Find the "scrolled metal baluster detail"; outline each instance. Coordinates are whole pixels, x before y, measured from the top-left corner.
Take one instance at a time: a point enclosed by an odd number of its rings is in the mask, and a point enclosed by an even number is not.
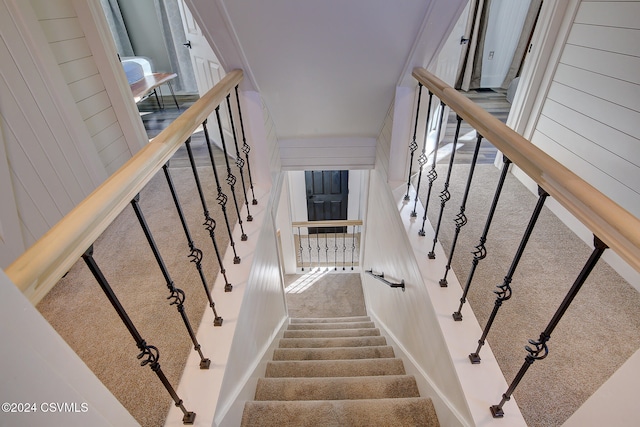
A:
[[[216,184],[216,188],[217,194],[216,199],[222,211],[230,241],[230,245],[234,254],[233,264],[238,264],[242,261],[238,255],[235,247],[235,243],[227,214],[226,205],[228,197],[223,193],[219,177],[216,166],[212,147],[208,131],[207,122],[207,118],[203,122],[203,128],[206,142],[213,171]],[[193,161],[192,163],[192,168],[196,177],[197,175],[197,170]],[[203,203],[205,207],[204,196],[201,192],[201,199]],[[190,147],[188,144],[187,147],[190,153]],[[197,187],[201,191],[201,186]],[[192,155],[190,155],[190,160],[192,159]]]
[[[480,242],[473,253],[474,257],[472,261],[472,265],[471,270],[468,276],[462,297],[460,299],[460,304],[457,311],[453,313],[454,320],[461,321],[463,317],[461,313],[461,310],[466,301],[467,296],[479,261],[486,257],[486,249],[484,245],[495,213],[502,189],[511,161],[505,156],[503,156],[503,166],[499,180],[495,191],[493,200],[488,213],[483,232],[480,238]]]
[[[214,326],[222,326],[223,318],[219,316],[216,310],[215,305],[210,292],[206,277],[203,271],[201,262],[203,255],[202,251],[196,247],[193,240],[178,197],[169,169],[169,164],[168,162],[162,167],[177,211],[183,227],[190,251],[188,257],[195,266],[199,274],[207,298],[214,315]],[[221,263],[219,259],[221,273],[222,273],[228,286],[232,286],[228,282]]]
[[[440,200],[440,210],[433,240],[433,245],[431,250],[428,254],[428,259],[435,259],[435,246],[436,246],[446,203],[450,200],[451,196],[450,192],[448,191],[451,175],[453,168],[461,124],[462,118],[458,115],[456,115],[456,121],[457,121],[455,133],[452,145],[452,149],[448,166],[447,174],[443,188],[439,196]]]
[[[490,410],[494,418],[501,418],[504,416],[503,405],[510,400],[511,396],[529,368],[536,360],[541,360],[547,357],[548,353],[548,349],[546,344],[549,340],[553,331],[559,322],[604,252],[608,247],[604,242],[594,235],[594,249],[589,258],[545,329],[540,335],[538,341],[529,340],[529,344],[533,345],[535,349],[527,345],[525,349],[528,353],[522,366],[507,390],[502,396],[502,399],[498,405],[491,405]]]
[[[223,131],[222,124],[220,116],[219,106],[217,106],[215,110],[217,120],[222,144],[224,155],[226,167],[227,174],[226,181],[230,188],[236,211],[238,218],[238,224],[240,228],[241,232],[241,241],[246,241],[248,237],[244,230],[243,226],[243,222],[241,216],[235,192],[235,185],[237,181],[231,170],[228,153]],[[227,102],[229,96],[227,94]]]
[[[346,243],[346,227],[344,227],[343,230],[343,259],[342,268],[343,272],[345,270],[346,260],[346,248],[347,250]]]
[[[444,111],[446,105],[441,100],[440,107],[440,114],[436,136],[435,146],[434,150],[432,154],[433,155],[431,168],[427,175],[429,184],[428,187],[427,195],[425,200],[424,211],[422,222],[422,229],[417,233],[421,236],[425,236],[425,225],[427,218],[427,213],[429,205],[432,188],[434,183],[438,176],[436,170],[437,157],[440,141],[441,133],[443,126]]]
[[[354,256],[356,247],[355,243],[356,233],[356,227],[354,224],[353,229],[352,243],[351,252],[352,250],[351,257],[351,270],[354,270]]]
[[[249,177],[250,187],[252,194],[252,205],[257,205],[258,202],[255,196],[254,187],[251,171],[249,159],[249,154],[251,147],[247,144],[244,129],[242,112],[239,99],[238,92],[238,85],[236,85],[235,90],[236,97],[239,116],[241,128],[243,143],[242,147],[242,151],[245,155],[248,177]]]
[[[304,271],[304,262],[303,255],[302,236],[300,231],[300,227],[297,227],[298,233],[299,249],[300,255],[301,271]]]
[[[325,255],[326,269],[328,272],[329,268],[329,264],[328,253],[329,249],[328,244],[328,238],[327,233],[328,232],[324,233],[325,237]]]
[[[320,266],[320,251],[321,249],[319,239],[319,235],[320,227],[316,228],[316,240],[317,258],[317,268],[321,267]]]
[[[419,81],[419,88],[415,119],[413,137],[411,142],[409,146],[410,152],[409,170],[407,182],[407,190],[404,198],[405,202],[410,200],[409,192],[411,183],[412,170],[414,155],[418,147],[418,145],[416,141],[420,107],[422,89],[423,85]]]
[[[131,204],[142,228],[153,254],[166,282],[166,285],[170,292],[168,299],[171,300],[170,305],[176,305],[177,309],[181,316],[186,329],[192,341],[194,348],[198,353],[200,357],[200,369],[208,369],[211,363],[210,359],[204,357],[201,347],[193,330],[183,305],[185,297],[184,292],[180,289],[175,287],[155,241],[149,228],[139,204],[139,194],[131,200]]]
[[[307,227],[307,237],[309,257],[310,263],[309,268],[311,271],[313,267],[312,260],[312,255],[311,236],[311,232],[309,227]]]
[[[484,344],[489,331],[494,321],[499,309],[504,301],[509,300],[512,294],[512,290],[510,285],[518,264],[523,254],[529,239],[532,233],[540,213],[549,194],[539,186],[538,191],[539,197],[533,212],[510,267],[503,281],[502,285],[498,286],[498,290],[493,292],[497,295],[492,312],[489,317],[481,337],[478,342],[478,346],[475,352],[469,355],[470,362],[477,365],[481,360],[479,353]]]
[[[230,100],[230,94],[226,96],[227,102],[228,111],[230,119],[235,148],[236,152],[236,158],[235,163],[240,175],[243,193],[245,201],[245,205],[247,209],[247,215],[246,220],[249,222],[253,220],[253,218],[250,212],[249,204],[247,194],[243,168],[246,162],[241,157],[237,139],[235,126]]]
[[[337,229],[338,228],[334,229],[334,271],[338,270],[337,269],[337,264],[338,248],[338,244]]]
[[[196,412],[187,411],[183,403],[166,377],[161,368],[159,361],[159,350],[154,346],[148,345],[142,337],[125,310],[105,277],[93,257],[93,244],[83,253],[82,258],[119,316],[136,343],[136,345],[141,352],[137,355],[137,359],[141,361],[141,366],[149,365],[152,370],[160,380],[174,402],[175,406],[180,408],[183,413],[183,424],[193,424],[196,416]]]
[[[426,152],[426,146],[428,138],[429,121],[430,117],[433,94],[430,90],[429,92],[428,107],[427,111],[425,127],[425,132],[422,150],[420,156],[418,157],[419,169],[418,180],[417,184],[413,210],[410,215],[412,217],[417,217],[417,210],[418,196],[420,188],[422,177],[423,168],[426,163],[428,159]]]

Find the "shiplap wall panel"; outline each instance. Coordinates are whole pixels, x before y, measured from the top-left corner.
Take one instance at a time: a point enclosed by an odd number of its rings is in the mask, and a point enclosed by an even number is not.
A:
[[[270,170],[272,173],[279,172],[282,167],[280,153],[275,125],[271,116],[263,100],[262,104],[263,110],[264,124],[267,137],[267,141],[269,154],[269,160]]]
[[[376,142],[376,154],[375,169],[380,171],[386,180],[388,177],[388,171],[390,158],[391,142],[394,109],[391,107],[386,115],[381,132]]]
[[[640,1],[583,1],[580,5],[563,51],[532,139],[535,144],[636,216],[640,216],[640,44]]]
[[[30,0],[33,8],[74,100],[89,132],[100,158],[108,173],[115,172],[114,165],[125,163],[122,159],[124,147],[131,153],[126,144],[122,145],[123,133],[113,110],[111,102],[105,90],[105,85],[75,10],[72,0]],[[111,129],[108,133],[103,135],[105,129]],[[109,144],[115,144],[111,149],[107,149]],[[118,127],[120,131],[114,132],[114,127]]]

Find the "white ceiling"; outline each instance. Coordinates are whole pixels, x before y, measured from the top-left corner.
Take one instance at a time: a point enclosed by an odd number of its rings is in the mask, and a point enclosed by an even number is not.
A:
[[[190,7],[225,69],[243,68],[247,80],[243,88],[259,91],[273,119],[279,140],[296,139],[377,138],[387,112],[394,99],[396,85],[415,84],[410,77],[412,67],[429,65],[466,4],[465,0],[189,0]]]

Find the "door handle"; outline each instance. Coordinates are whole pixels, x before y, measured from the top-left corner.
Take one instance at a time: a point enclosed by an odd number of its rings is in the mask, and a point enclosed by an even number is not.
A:
[[[185,46],[190,49],[192,49],[191,41],[189,40],[188,39],[187,43],[183,43],[183,46]]]

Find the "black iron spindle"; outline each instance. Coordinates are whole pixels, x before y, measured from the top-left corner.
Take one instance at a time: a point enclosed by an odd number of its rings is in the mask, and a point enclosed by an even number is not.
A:
[[[425,127],[425,131],[422,150],[420,156],[418,157],[419,169],[418,180],[417,185],[415,191],[416,191],[413,210],[410,215],[412,217],[417,217],[417,211],[416,211],[418,200],[418,196],[421,183],[422,177],[423,168],[426,163],[428,159],[426,152],[426,146],[428,141],[429,127],[431,109],[433,94],[430,90],[427,95],[429,95]]]
[[[234,257],[233,261],[235,265],[241,263],[241,258],[237,254],[235,247],[235,243],[226,209],[226,204],[229,198],[223,193],[215,162],[214,155],[207,125],[208,118],[203,121],[203,128],[206,142],[213,171],[216,184],[216,188],[217,194],[216,199],[222,211],[230,241],[230,245],[234,253]],[[194,174],[196,174],[196,170],[194,164],[191,165],[194,170]],[[202,193],[200,198],[204,200]]]
[[[462,297],[460,299],[460,303],[457,311],[452,314],[454,320],[461,321],[463,317],[461,313],[461,310],[466,301],[467,296],[479,261],[485,258],[487,254],[485,245],[487,237],[500,196],[503,185],[507,175],[509,166],[511,162],[507,157],[503,155],[503,167],[497,186],[492,203],[490,207],[483,231],[478,244],[475,248],[476,249],[473,253],[474,257],[472,261],[472,266],[466,282]]]
[[[219,106],[217,106],[215,110],[217,120],[219,129],[224,156],[226,166],[227,174],[226,181],[230,188],[236,211],[238,219],[238,223],[241,230],[241,240],[245,242],[248,238],[243,228],[243,223],[240,212],[235,191],[235,184],[237,180],[235,176],[232,174],[230,165],[229,158],[223,131],[221,119],[220,117]]]
[[[343,272],[345,270],[346,262],[346,227],[344,227],[343,230],[343,259],[342,268]]]
[[[171,305],[175,305],[180,314],[194,346],[194,350],[196,350],[200,358],[200,369],[208,369],[211,363],[210,359],[204,357],[200,345],[192,328],[186,312],[184,308],[185,295],[184,291],[179,288],[175,287],[173,280],[172,280],[147,223],[145,219],[139,204],[139,194],[131,200],[131,204],[142,228],[146,238],[166,282],[166,285],[170,292],[168,299]]]
[[[98,266],[93,256],[93,244],[85,252],[82,257],[91,272],[135,341],[137,346],[141,353],[137,355],[137,359],[141,361],[141,366],[149,365],[151,369],[158,377],[170,395],[174,402],[175,406],[180,408],[183,413],[183,424],[194,424],[196,413],[188,411],[184,407],[183,402],[179,397],[161,369],[159,361],[159,350],[154,346],[148,345],[142,337],[116,296],[107,280]]]
[[[164,173],[182,225],[191,252],[188,256],[191,262],[193,262],[198,272],[211,308],[214,315],[214,326],[221,326],[223,322],[223,318],[218,315],[215,306],[201,263],[203,255],[202,251],[198,248],[196,246],[193,240],[180,203],[169,169],[169,162],[163,166]]]
[[[435,146],[432,156],[433,154],[432,164],[430,170],[427,175],[429,184],[424,206],[424,212],[422,222],[422,229],[417,233],[421,236],[425,236],[425,225],[427,218],[427,212],[429,204],[433,183],[437,178],[437,173],[435,169],[437,161],[437,156],[440,140],[441,133],[443,126],[443,119],[445,107],[445,103],[441,101],[440,106],[440,112],[437,131],[436,134]]]
[[[252,205],[257,205],[258,202],[255,196],[254,187],[251,171],[249,158],[249,154],[251,147],[247,144],[246,140],[244,127],[243,123],[243,119],[238,92],[238,85],[236,85],[235,90],[237,103],[240,122],[243,142],[242,151],[245,155],[245,157],[250,185],[250,187],[252,194]]]
[[[328,243],[328,232],[326,232],[324,233],[325,239],[325,256],[326,268],[327,272],[329,270],[329,266],[328,251],[329,250]]]
[[[467,200],[478,156],[479,151],[483,137],[479,134],[478,134],[468,176],[465,189],[461,203],[459,212],[454,220],[455,226],[455,231],[449,255],[447,264],[445,268],[445,272],[443,277],[439,282],[440,287],[447,287],[448,285],[447,277],[448,273],[451,268],[451,263],[453,259],[458,238],[462,227],[466,225],[467,221],[465,213]]]
[[[215,235],[216,221],[210,216],[205,197],[203,191],[194,157],[192,151],[190,137],[185,143],[192,171],[203,210],[203,214],[205,221],[203,224],[209,233],[211,240],[213,244],[220,271],[223,276],[225,283],[225,292],[232,292],[233,286],[229,283],[223,263],[223,260],[216,239]],[[231,245],[235,252],[232,236],[230,237]],[[205,127],[205,136],[206,134],[206,125]]]
[[[490,315],[481,337],[478,342],[478,345],[475,352],[469,355],[470,362],[477,365],[481,360],[479,353],[485,342],[486,338],[498,312],[503,302],[511,298],[512,294],[512,290],[510,285],[514,274],[538,219],[540,213],[549,194],[540,187],[538,187],[538,191],[539,197],[527,227],[525,231],[510,267],[503,281],[502,285],[497,286],[498,290],[493,292],[497,295],[492,312]]]
[[[241,157],[237,139],[236,131],[233,116],[230,100],[230,94],[228,94],[226,99],[230,120],[236,153],[236,158],[235,163],[239,171],[243,193],[245,201],[245,205],[247,209],[247,215],[246,220],[249,222],[253,220],[253,218],[250,212],[244,176],[244,168],[245,162],[243,158]]]
[[[338,245],[337,228],[335,228],[334,231],[334,271],[338,270],[337,269],[337,263],[338,249]]]
[[[450,193],[448,190],[456,152],[462,118],[458,115],[455,116],[457,121],[455,133],[452,145],[452,150],[450,158],[446,177],[443,189],[439,195],[441,203],[440,204],[440,210],[433,240],[433,245],[431,250],[428,254],[428,259],[435,259],[435,247],[437,243],[444,211],[446,204],[450,199]]]
[[[412,140],[409,146],[410,150],[410,155],[409,170],[407,184],[407,191],[404,197],[405,202],[410,200],[409,192],[411,183],[412,169],[415,151],[417,150],[418,146],[416,141],[420,107],[422,89],[423,85],[419,82],[418,86],[419,86],[418,96],[414,126],[414,130]]]
[[[356,227],[354,224],[353,228],[352,245],[351,264],[351,270],[354,270],[354,256],[356,247],[355,243],[356,233]]]
[[[511,396],[530,366],[537,360],[542,360],[547,356],[549,352],[547,344],[553,331],[579,291],[589,275],[608,246],[594,235],[594,249],[578,276],[549,323],[545,329],[540,335],[538,341],[529,340],[529,344],[535,347],[525,346],[525,348],[528,353],[523,364],[505,393],[502,395],[502,399],[498,405],[493,405],[489,408],[494,418],[500,418],[504,416],[503,405],[510,400]]]
[[[302,240],[302,236],[300,231],[300,227],[297,227],[298,232],[299,248],[300,254],[301,270],[304,271],[304,264],[303,253]]]
[[[317,227],[316,230],[316,239],[317,259],[317,263],[316,267],[319,268],[320,266],[320,251],[321,249],[319,240],[320,228],[321,227]]]

